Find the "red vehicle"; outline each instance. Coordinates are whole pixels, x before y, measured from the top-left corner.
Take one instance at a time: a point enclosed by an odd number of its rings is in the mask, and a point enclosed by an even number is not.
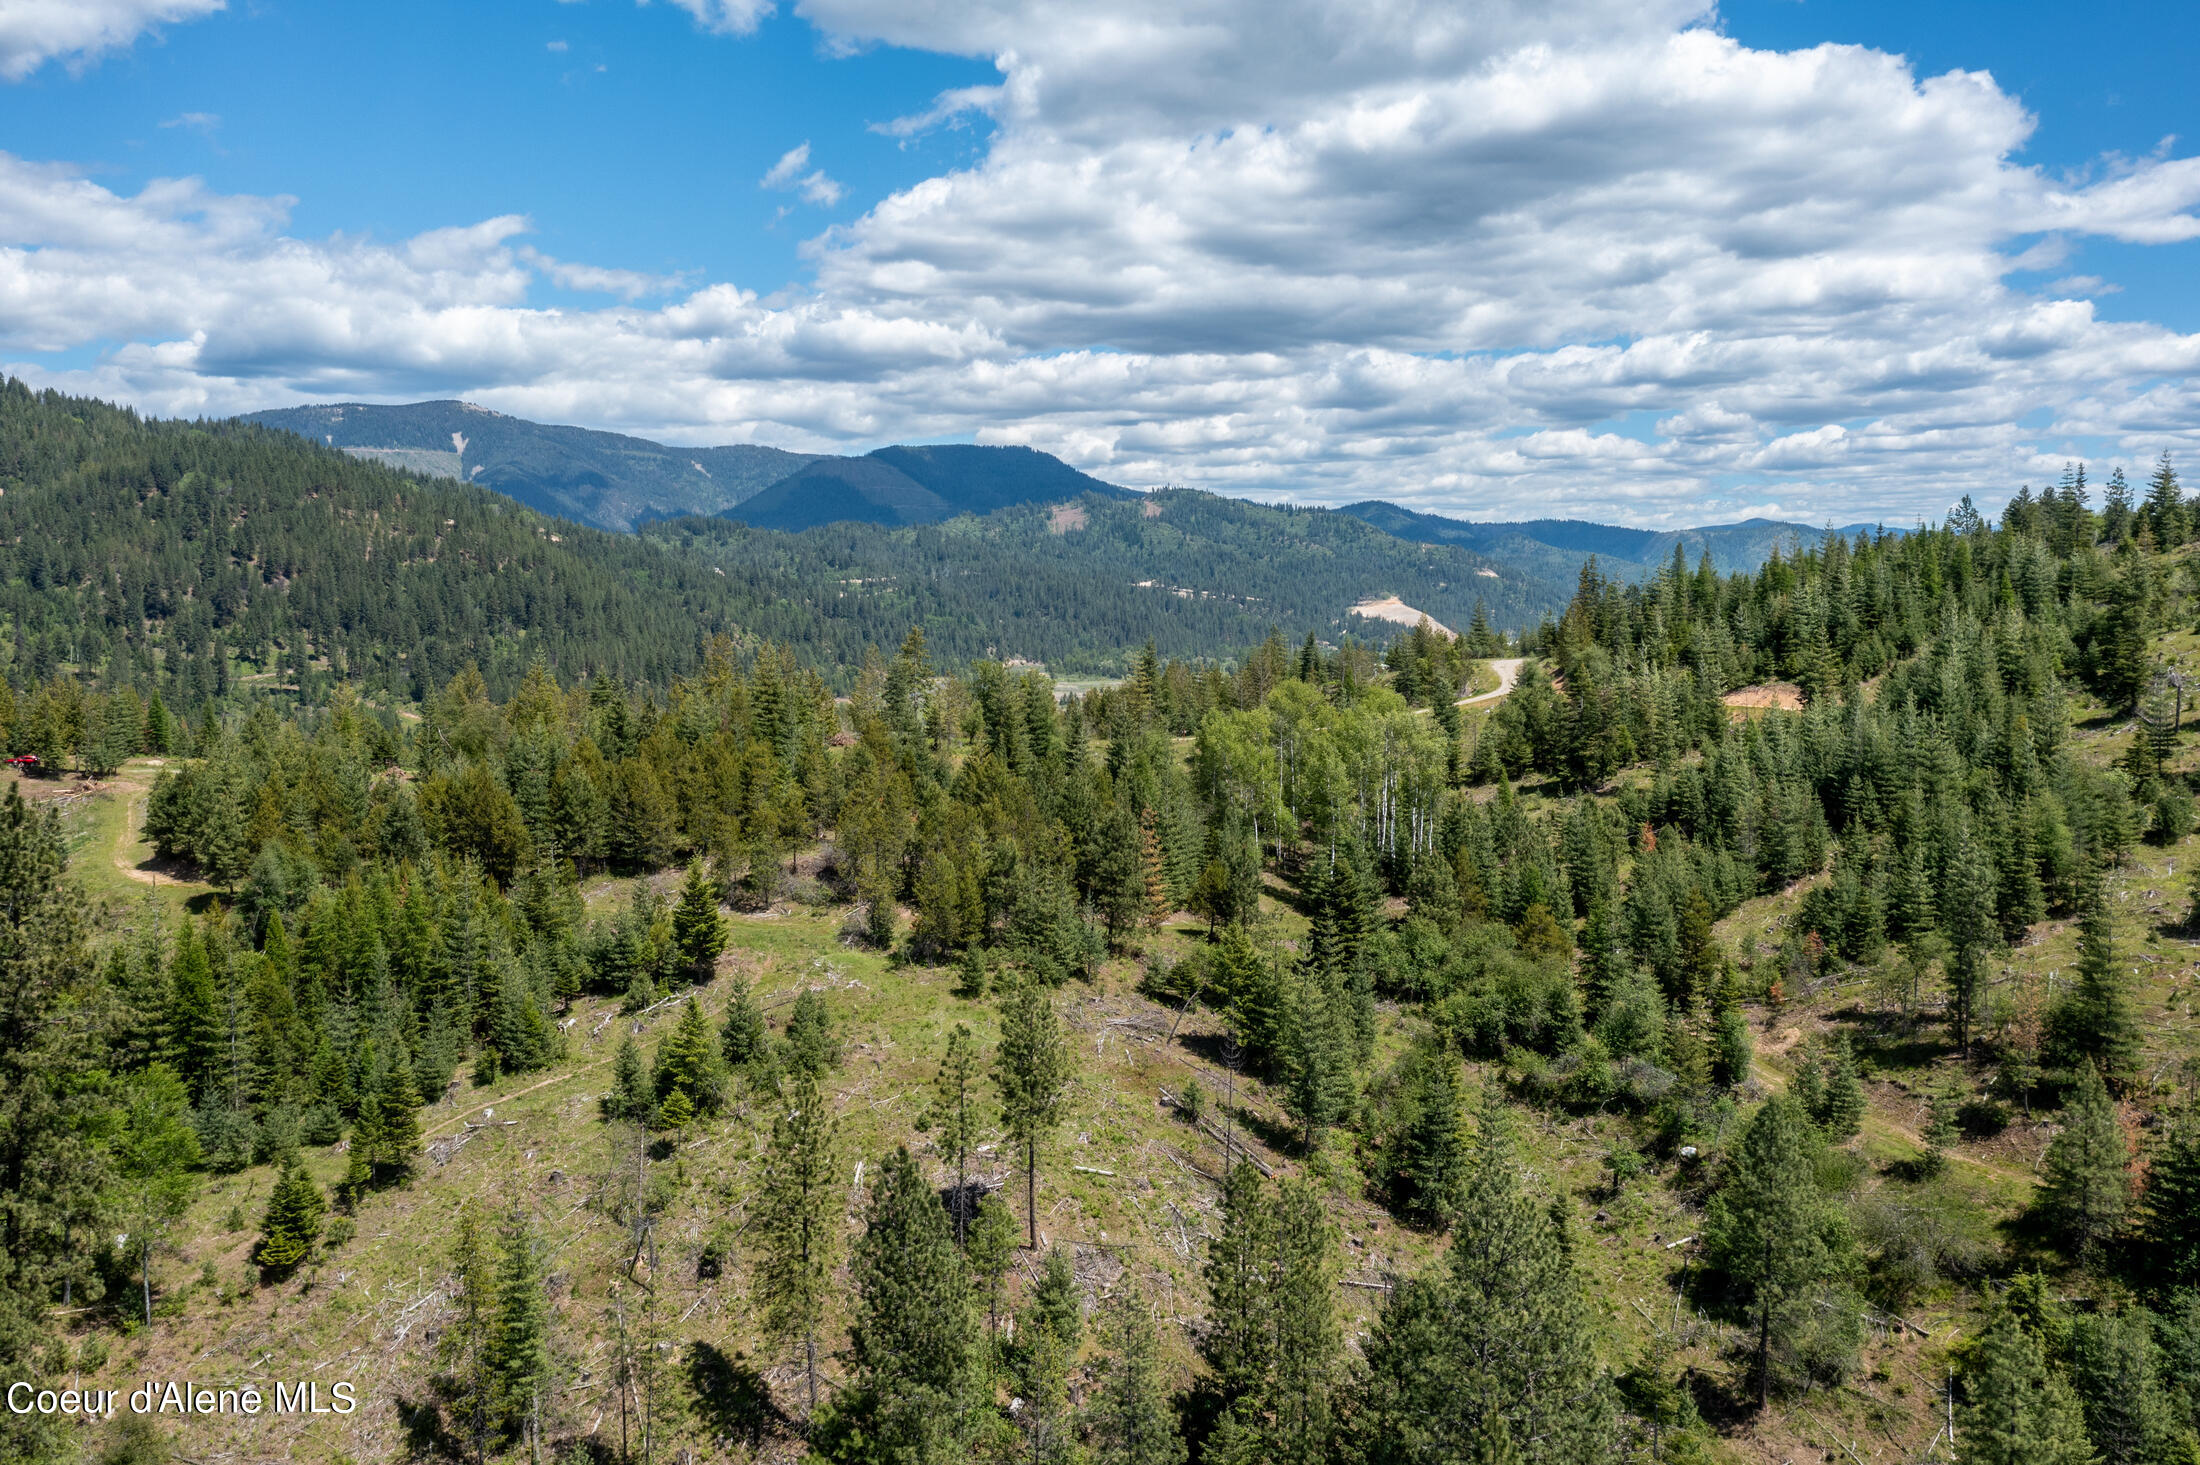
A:
[[[11,757],[5,760],[7,765],[34,768],[38,767],[41,760],[34,754],[23,754]]]

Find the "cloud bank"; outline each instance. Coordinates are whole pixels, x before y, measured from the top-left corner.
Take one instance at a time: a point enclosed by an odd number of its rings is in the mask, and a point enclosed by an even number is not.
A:
[[[1818,520],[1935,515],[1964,491],[1996,503],[2022,479],[2052,479],[2073,444],[2136,464],[2194,442],[2200,336],[2098,318],[2099,278],[2026,285],[2086,236],[2159,247],[2200,238],[2200,161],[2157,152],[2055,177],[2020,160],[2034,120],[1984,73],[1920,77],[1900,58],[1845,45],[1778,54],[1741,47],[1677,0],[1446,3],[1213,0],[1092,7],[1025,0],[802,0],[798,12],[845,45],[883,43],[993,58],[1003,78],[879,129],[903,138],[986,111],[996,127],[982,160],[896,193],[810,243],[814,282],[792,299],[729,282],[691,285],[549,259],[528,247],[523,217],[464,222],[401,242],[291,236],[287,199],[222,196],[186,179],[119,196],[59,165],[0,156],[0,342],[25,376],[170,412],[224,412],[307,399],[462,395],[506,411],[697,442],[752,439],[811,449],[944,436],[1031,443],[1119,483],[1175,482],[1307,503],[1379,497],[1472,517],[1551,514],[1686,523],[1766,510]],[[760,181],[829,205],[841,194],[802,145]],[[546,309],[533,295],[544,283],[611,296],[595,308]],[[48,370],[36,355],[115,341],[93,366]],[[761,7],[688,5],[701,21],[753,25]]]

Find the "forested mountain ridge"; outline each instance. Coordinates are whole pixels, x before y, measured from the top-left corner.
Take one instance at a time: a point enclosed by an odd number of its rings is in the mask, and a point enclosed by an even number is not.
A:
[[[758,528],[796,531],[837,522],[861,522],[900,525],[941,522],[964,514],[983,515],[1014,505],[1073,501],[1092,495],[1120,500],[1136,495],[1081,473],[1049,455],[1024,447],[949,445],[882,448],[860,458],[826,457],[808,463],[723,515]]]
[[[651,525],[643,532],[751,583],[778,573],[793,587],[785,605],[759,607],[754,625],[769,638],[801,646],[814,636],[853,663],[866,645],[891,645],[911,623],[925,626],[934,654],[951,663],[1022,656],[1061,669],[1127,670],[1134,649],[1151,638],[1165,655],[1194,656],[1255,643],[1276,627],[1295,643],[1310,631],[1325,641],[1387,639],[1393,629],[1347,616],[1351,606],[1364,598],[1395,595],[1447,625],[1524,629],[1564,605],[1565,584],[1526,578],[1468,551],[1407,543],[1339,514],[1259,505],[1189,490],[1161,490],[1133,499],[1088,497],[1068,505],[1026,504],[934,525],[829,524],[795,535],[772,534],[725,522],[686,520]]]
[[[1412,631],[1384,651],[1265,639],[1231,669],[1140,654],[1124,684],[1062,703],[1048,677],[989,661],[943,676],[920,632],[858,670],[845,703],[785,649],[713,641],[696,673],[663,687],[565,682],[540,663],[504,698],[462,671],[392,727],[337,685],[307,704],[229,693],[180,725],[123,722],[119,784],[99,790],[46,771],[0,805],[1,1368],[41,1379],[353,1377],[357,1416],[153,1421],[201,1449],[435,1459],[708,1456],[1392,1465],[1941,1456],[1994,1465],[2185,1461],[2200,1442],[2200,1140],[2188,941],[2200,930],[2192,749],[2173,678],[2200,658],[2193,514],[2165,457],[2142,503],[2114,478],[2097,513],[2080,482],[1915,534],[1832,539],[1737,576],[1675,562],[1641,582],[1583,573],[1508,697],[1461,708],[1465,647]],[[95,704],[104,727],[128,693],[58,677],[0,700],[5,739]],[[69,1441],[40,1416],[0,1416],[17,1457],[52,1459]],[[1799,710],[1729,699],[1772,677],[1801,689]]]
[[[536,657],[569,682],[601,677],[660,686],[699,667],[707,640],[726,633],[749,654],[768,639],[845,686],[869,648],[895,645],[912,623],[928,627],[943,663],[959,667],[989,655],[1048,661],[1066,672],[1119,671],[1149,638],[1165,655],[1234,657],[1275,627],[1341,639],[1347,606],[1363,595],[1427,586],[1438,614],[1472,611],[1432,583],[1475,563],[1452,550],[1426,551],[1341,519],[1304,535],[1288,511],[1188,501],[1135,532],[1050,533],[1048,511],[1031,506],[914,530],[843,524],[792,536],[704,518],[654,525],[642,536],[612,534],[541,516],[486,488],[406,474],[251,424],[152,422],[110,406],[7,385],[0,399],[0,598],[16,678],[41,682],[59,668],[97,669],[183,710],[226,695],[237,678],[351,680],[384,704],[415,702],[470,662],[503,697]],[[1520,626],[1560,604],[1558,587],[1486,584],[1493,623]],[[1094,499],[1095,513],[1110,524],[1138,506]],[[1213,589],[1236,581],[1247,593],[1231,599]],[[1263,555],[1270,531],[1287,552]]]
[[[0,395],[0,615],[7,617],[17,677],[40,680],[62,665],[107,668],[108,677],[166,691],[179,707],[225,694],[235,676],[280,671],[289,682],[316,670],[361,683],[377,696],[407,702],[471,662],[506,688],[536,655],[568,672],[662,681],[699,665],[702,639],[735,626],[736,595],[718,573],[668,555],[656,544],[546,519],[487,489],[399,473],[248,423],[151,421],[98,402],[36,394],[11,381]]]
[[[685,449],[609,432],[535,423],[462,402],[442,401],[390,406],[351,403],[310,405],[252,413],[245,418],[393,466],[481,483],[548,514],[607,529],[626,530],[689,514],[718,515],[760,528],[797,531],[832,523],[923,524],[1025,504],[1067,502],[1092,494],[1121,499],[1131,494],[1029,448],[951,444],[886,447],[858,457],[792,453],[751,444]],[[1566,520],[1481,522],[1423,513],[1381,500],[1336,508],[1401,539],[1472,549],[1517,576],[1569,583],[1586,557],[1595,555],[1609,573],[1636,576],[1660,569],[1677,544],[1692,563],[1708,551],[1722,572],[1753,570],[1774,550],[1817,544],[1829,531],[1849,538],[1874,526],[1857,524],[1833,528],[1767,520],[1659,531]]]
[[[543,513],[604,529],[629,531],[655,520],[722,513],[762,528],[794,531],[840,520],[893,524],[938,522],[961,514],[985,514],[1012,504],[1073,499],[1089,493],[1123,497],[1129,494],[1030,448],[958,444],[887,447],[859,457],[799,453],[747,444],[686,448],[599,430],[536,423],[457,400],[398,405],[318,404],[251,413],[242,418],[389,466],[491,487]]]
[[[755,444],[683,449],[617,433],[536,423],[455,400],[391,406],[354,403],[311,405],[248,414],[245,419],[389,465],[490,486],[541,512],[604,529],[628,530],[647,520],[691,513],[711,514],[732,507],[801,468],[814,457]]]

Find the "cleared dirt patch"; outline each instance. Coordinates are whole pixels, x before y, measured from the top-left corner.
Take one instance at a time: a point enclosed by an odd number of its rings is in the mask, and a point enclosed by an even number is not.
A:
[[[1162,504],[1150,499],[1142,504],[1141,511],[1142,517],[1150,519],[1160,517],[1162,513]]]
[[[1089,522],[1088,512],[1081,504],[1067,503],[1053,506],[1050,510],[1049,531],[1056,534],[1064,534],[1070,531],[1086,528]]]
[[[1425,613],[1405,603],[1395,596],[1364,600],[1353,606],[1350,613],[1361,617],[1389,622],[1409,627],[1415,626],[1425,617]],[[1448,637],[1455,635],[1448,627],[1428,616],[1432,628]]]
[[[1791,711],[1802,710],[1803,700],[1801,689],[1792,683],[1778,682],[1739,689],[1724,696],[1721,701],[1730,708],[1745,709],[1760,709],[1775,708]]]

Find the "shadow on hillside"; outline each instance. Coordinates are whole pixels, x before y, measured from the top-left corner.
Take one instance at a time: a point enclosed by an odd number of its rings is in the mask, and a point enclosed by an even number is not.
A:
[[[716,1440],[744,1442],[752,1452],[761,1444],[767,1432],[778,1432],[790,1423],[774,1402],[760,1372],[709,1343],[698,1340],[691,1343],[688,1367],[689,1383],[696,1397],[698,1413],[711,1436]]]
[[[436,1459],[471,1460],[474,1453],[470,1443],[453,1433],[447,1425],[441,1404],[432,1398],[410,1399],[400,1395],[395,1401],[398,1417],[404,1433],[404,1458],[415,1461]]]
[[[951,1184],[939,1188],[938,1195],[952,1226],[959,1218],[965,1229],[977,1219],[980,1205],[991,1189],[981,1180],[969,1179],[959,1188]]]

